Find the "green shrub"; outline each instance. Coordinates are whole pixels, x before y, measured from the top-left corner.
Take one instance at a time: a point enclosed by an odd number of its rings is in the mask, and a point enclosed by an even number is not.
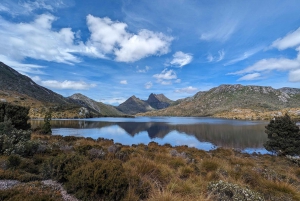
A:
[[[8,166],[9,168],[13,168],[13,169],[17,167],[21,164],[21,160],[20,156],[16,155],[10,155],[8,158]]]
[[[42,173],[43,177],[46,178],[52,178],[60,182],[67,182],[69,177],[75,169],[79,168],[82,165],[86,163],[86,158],[80,155],[65,154],[61,154],[59,155],[51,158],[46,162],[43,164]]]
[[[73,172],[68,183],[66,183],[67,190],[75,194],[76,197],[83,200],[121,200],[125,195],[127,191],[128,187],[128,180],[121,162],[119,160],[105,161],[96,160],[95,162],[89,163],[79,168]]]
[[[26,130],[31,128],[31,126],[28,122],[29,118],[28,114],[29,110],[29,108],[24,107],[20,106],[12,105],[5,103],[0,103],[0,122],[5,122],[5,120],[10,120],[12,124],[17,129],[19,129]]]
[[[290,117],[286,114],[285,116],[281,117],[275,117],[273,121],[272,119],[270,122],[266,127],[266,131],[265,131],[268,136],[268,140],[264,145],[265,149],[267,150],[278,154],[279,155],[300,155],[300,135],[299,128],[296,124],[296,123],[292,121]]]

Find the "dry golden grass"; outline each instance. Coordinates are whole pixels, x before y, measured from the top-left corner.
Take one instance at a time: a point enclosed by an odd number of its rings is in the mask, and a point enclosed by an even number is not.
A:
[[[105,151],[105,156],[100,160],[111,161],[109,160],[121,159],[123,167],[128,179],[128,189],[123,200],[164,200],[187,200],[191,201],[202,200],[217,200],[212,196],[213,192],[208,191],[208,186],[210,182],[222,181],[237,185],[243,188],[247,188],[262,195],[267,200],[300,200],[300,167],[283,157],[279,157],[268,155],[253,155],[245,154],[228,149],[218,149],[208,152],[186,147],[187,146],[173,147],[167,145],[163,146],[153,143],[146,145],[141,144],[133,146],[116,145],[121,147],[117,152],[109,152],[108,148],[114,144],[112,140],[106,140],[102,139],[96,140],[82,138],[51,136],[44,136],[33,134],[31,139],[38,140],[51,148],[51,152],[47,152],[34,155],[33,158],[22,159],[22,165],[18,166],[18,170],[6,169],[2,168],[7,160],[6,156],[0,156],[0,178],[7,179],[21,179],[25,181],[33,179],[41,179],[41,177],[32,173],[26,172],[30,163],[35,164],[40,169],[48,157],[55,157],[60,154],[77,154],[89,161],[90,159],[88,150],[93,148]],[[70,151],[62,147],[71,147]]]

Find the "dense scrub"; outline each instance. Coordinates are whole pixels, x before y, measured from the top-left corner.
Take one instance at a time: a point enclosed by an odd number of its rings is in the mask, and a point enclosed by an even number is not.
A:
[[[174,147],[167,145],[161,146],[156,143],[152,142],[147,145],[142,144],[130,146],[125,146],[118,144],[114,144],[112,140],[68,137],[41,135],[33,134],[30,141],[38,143],[38,147],[34,153],[30,155],[1,155],[0,160],[0,179],[14,179],[25,182],[37,182],[37,188],[43,180],[50,179],[61,182],[67,191],[81,200],[184,200],[233,200],[237,198],[242,201],[250,198],[256,200],[300,200],[300,167],[289,158],[255,154],[251,155],[228,149],[218,149],[208,152],[184,146]],[[46,200],[55,199],[44,189],[37,190],[36,196],[44,196]],[[6,197],[16,191],[16,196],[26,192],[17,187],[3,193]],[[1,200],[10,200],[7,198]]]

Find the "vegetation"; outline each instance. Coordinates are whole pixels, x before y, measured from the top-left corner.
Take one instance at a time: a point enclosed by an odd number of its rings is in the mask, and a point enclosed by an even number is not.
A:
[[[42,134],[52,134],[51,126],[50,122],[52,118],[51,113],[51,111],[48,111],[45,115],[44,120],[44,124],[41,131]]]
[[[269,151],[274,152],[280,155],[300,155],[300,135],[299,128],[294,121],[292,121],[290,117],[287,113],[285,116],[280,117],[276,117],[272,120],[270,122],[266,127],[266,131],[265,131],[268,136],[268,141],[264,144],[265,148]]]
[[[153,201],[178,200],[203,201],[225,200],[258,200],[275,201],[300,200],[300,165],[289,157],[279,157],[270,155],[248,154],[233,150],[220,148],[207,152],[185,146],[172,147],[168,144],[162,146],[152,141],[147,145],[142,144],[126,146],[102,138],[96,139],[69,136],[65,137],[48,135],[42,135],[35,133],[31,134],[29,130],[15,130],[20,133],[15,137],[10,133],[15,129],[9,120],[5,120],[0,139],[7,139],[1,142],[1,146],[5,147],[0,155],[0,180],[18,180],[17,184],[6,189],[0,189],[0,200],[6,201],[11,200],[64,200],[59,184],[55,182],[60,182],[67,191],[81,200],[116,200],[133,201],[144,200]]]

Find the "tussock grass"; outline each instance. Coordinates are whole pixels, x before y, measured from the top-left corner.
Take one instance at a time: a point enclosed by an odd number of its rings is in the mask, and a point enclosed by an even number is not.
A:
[[[133,201],[143,200],[168,201],[186,200],[191,201],[197,200],[210,201],[218,200],[220,195],[208,191],[209,184],[220,181],[245,188],[262,195],[265,200],[300,200],[300,167],[283,157],[278,157],[270,155],[254,155],[246,154],[229,149],[220,148],[207,152],[185,146],[172,147],[168,144],[161,146],[154,142],[149,143],[148,145],[142,144],[127,146],[116,144],[111,140],[55,136],[45,136],[33,134],[31,139],[39,143],[38,151],[32,157],[16,156],[21,160],[13,166],[9,165],[9,156],[0,155],[0,179],[14,179],[25,182],[39,181],[45,179],[51,179],[62,182],[66,186],[76,192],[83,192],[79,196],[85,200],[94,200],[84,191],[85,181],[78,180],[79,188],[74,188],[69,180],[76,180],[86,168],[90,166],[90,171],[97,171],[96,167],[91,165],[97,161],[99,168],[106,164],[109,168],[113,161],[119,165],[109,170],[113,173],[121,170],[127,183],[119,200]],[[18,196],[26,192],[15,187],[9,191],[6,191],[5,195],[13,196],[12,191]],[[109,199],[103,197],[94,190],[93,198]],[[47,193],[34,189],[41,193],[36,196],[48,197]],[[96,190],[97,183],[93,183]],[[87,178],[92,179],[92,174]],[[50,193],[56,193],[50,189]],[[105,189],[106,185],[101,187]]]

